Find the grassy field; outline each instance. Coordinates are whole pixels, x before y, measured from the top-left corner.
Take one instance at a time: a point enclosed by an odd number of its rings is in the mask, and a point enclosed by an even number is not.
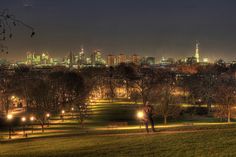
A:
[[[232,123],[229,125],[225,123],[219,123],[215,119],[207,117],[204,118],[200,117],[183,120],[172,122],[168,125],[162,125],[160,121],[156,121],[158,122],[156,127],[158,132],[154,133],[146,134],[143,126],[140,130],[137,120],[135,116],[138,106],[129,103],[121,102],[112,103],[100,102],[92,106],[91,116],[86,123],[86,128],[81,130],[76,121],[70,119],[70,113],[68,113],[67,118],[63,123],[55,118],[49,128],[47,128],[45,134],[35,130],[35,134],[30,134],[30,130],[28,130],[30,136],[26,139],[21,136],[21,131],[19,130],[20,137],[14,137],[13,140],[7,141],[7,131],[5,131],[5,139],[0,140],[0,156],[6,157],[11,156],[29,157],[33,156],[40,157],[48,157],[55,156],[62,157],[75,156],[81,157],[85,156],[108,157],[124,156],[128,157],[139,156],[167,156],[171,157],[176,156],[183,157],[218,156],[236,156],[236,122]],[[113,128],[108,128],[109,123],[114,122],[124,122],[124,121],[128,122],[128,126]]]
[[[236,156],[236,128],[234,127],[217,129],[208,127],[208,130],[194,130],[196,129],[185,131],[170,131],[158,132],[154,134],[136,133],[126,134],[128,133],[114,134],[86,135],[82,136],[70,135],[72,136],[49,137],[14,141],[2,143],[0,146],[0,156],[6,157],[11,156],[17,156],[28,157],[32,156],[39,157],[56,156],[60,157],[77,156],[81,157],[84,156],[108,157],[123,156],[167,156],[171,157],[175,156],[184,157],[184,156],[191,157],[197,157],[204,156],[208,157],[227,156]]]

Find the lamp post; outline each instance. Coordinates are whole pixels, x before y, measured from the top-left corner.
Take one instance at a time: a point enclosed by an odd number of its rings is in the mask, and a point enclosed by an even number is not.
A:
[[[64,122],[64,118],[65,110],[62,110],[61,113],[61,118],[62,122]]]
[[[50,124],[50,113],[47,113],[46,116],[48,123],[48,128]]]
[[[11,138],[12,134],[11,136],[12,129],[11,120],[13,119],[13,115],[12,114],[8,114],[7,117],[9,130],[9,139],[11,139]]]
[[[32,133],[33,135],[33,130],[34,128],[33,123],[35,119],[35,117],[31,116],[30,119],[32,127]]]
[[[137,114],[137,118],[139,119],[140,123],[140,129],[142,125],[142,121],[144,118],[144,112],[142,111],[138,111]]]
[[[22,117],[21,120],[23,124],[22,128],[23,132],[23,138],[24,136],[27,137],[27,135],[25,133],[25,129],[26,117]]]
[[[73,113],[74,111],[74,107],[71,108],[72,120],[74,117]]]
[[[16,98],[13,94],[11,97],[12,101],[13,100]]]

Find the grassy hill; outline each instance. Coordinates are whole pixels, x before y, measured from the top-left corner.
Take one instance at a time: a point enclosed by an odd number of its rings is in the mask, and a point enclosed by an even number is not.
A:
[[[232,123],[229,125],[225,123],[217,123],[214,119],[208,118],[204,118],[204,124],[199,117],[195,120],[177,121],[168,125],[162,125],[159,121],[157,124],[157,128],[158,132],[154,133],[146,134],[143,126],[140,130],[136,116],[136,111],[138,110],[138,106],[131,103],[121,102],[110,103],[105,101],[101,101],[91,106],[90,117],[86,122],[86,128],[82,129],[79,127],[77,121],[71,119],[71,113],[67,112],[65,117],[65,121],[63,122],[56,117],[52,120],[49,128],[47,128],[45,133],[41,133],[39,128],[32,135],[28,129],[29,135],[27,139],[22,137],[21,130],[18,131],[19,136],[10,141],[6,140],[7,135],[7,131],[0,133],[5,136],[5,140],[0,141],[0,157],[6,157],[10,156],[29,157],[33,156],[36,157],[78,157],[88,156],[105,157],[116,157],[124,156],[128,157],[151,156],[166,156],[173,157],[177,156],[182,157],[197,157],[201,156],[205,157],[226,156],[236,156],[236,123]],[[128,126],[123,127],[111,128],[106,127],[112,122],[128,122]]]
[[[82,156],[110,157],[131,156],[129,157],[138,156],[167,156],[171,157],[175,156],[184,157],[197,157],[201,156],[205,157],[228,156],[236,156],[236,128],[232,127],[228,128],[227,126],[220,129],[214,129],[208,128],[208,130],[183,131],[173,131],[161,132],[153,134],[138,133],[130,134],[123,133],[121,134],[112,134],[90,135],[81,136],[75,135],[71,136],[51,137],[36,139],[32,139],[9,142],[0,144],[0,156],[4,157],[13,156],[17,156],[28,157],[32,156],[37,157],[55,156],[62,157],[64,156],[69,157],[76,156],[84,157]]]

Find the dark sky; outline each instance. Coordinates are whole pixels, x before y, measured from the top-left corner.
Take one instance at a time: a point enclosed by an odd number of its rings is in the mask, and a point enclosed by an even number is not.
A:
[[[15,29],[13,39],[5,43],[9,48],[9,53],[8,58],[19,59],[23,59],[27,50],[32,51],[48,51],[52,56],[59,57],[65,56],[70,50],[79,51],[80,45],[84,45],[86,52],[89,53],[94,49],[101,49],[106,54],[110,53],[117,54],[123,52],[129,54],[136,53],[145,56],[154,56],[160,58],[161,56],[170,57],[183,57],[193,55],[195,41],[197,40],[201,43],[200,48],[201,57],[209,57],[212,61],[219,57],[228,60],[232,60],[235,58],[236,44],[236,0],[27,0],[0,0],[0,9],[8,8],[18,18],[35,28],[37,34],[32,40],[29,36],[31,32],[26,29],[22,28]],[[32,4],[31,8],[24,6],[24,4]]]

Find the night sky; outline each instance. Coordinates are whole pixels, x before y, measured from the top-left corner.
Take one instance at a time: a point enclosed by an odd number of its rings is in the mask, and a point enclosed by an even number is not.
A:
[[[236,45],[236,0],[27,0],[0,0],[0,9],[8,8],[12,14],[16,15],[17,18],[34,27],[36,31],[36,35],[32,40],[30,37],[31,32],[23,27],[20,27],[14,30],[14,38],[4,43],[9,47],[9,52],[8,59],[24,59],[27,51],[48,51],[53,57],[64,57],[70,50],[78,52],[82,44],[88,54],[95,49],[100,49],[106,54],[112,53],[115,54],[124,53],[131,54],[135,53],[144,56],[154,56],[160,59],[161,56],[178,58],[193,55],[195,41],[197,40],[201,43],[200,48],[200,53],[201,57],[208,57],[212,60],[218,58],[222,58],[226,60],[231,60],[235,59]]]

